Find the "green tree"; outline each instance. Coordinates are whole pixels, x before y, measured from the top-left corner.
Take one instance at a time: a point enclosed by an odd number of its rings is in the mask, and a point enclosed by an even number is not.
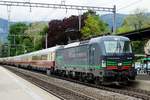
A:
[[[1,47],[1,57],[4,57],[9,56],[8,51],[9,53],[8,48],[8,44],[4,43],[6,44],[2,44]]]
[[[150,27],[150,17],[147,16],[147,12],[145,10],[139,9],[137,9],[134,11],[135,12],[129,15],[125,18],[123,23],[121,27],[117,30],[119,34],[122,33],[128,32],[131,31],[140,29],[148,27]],[[146,40],[142,41],[132,41],[133,51],[135,54],[144,54],[144,46],[146,42]]]
[[[46,33],[48,33],[48,24],[45,22],[34,22],[36,23],[31,23],[29,28],[28,26],[28,28],[25,32],[25,34],[29,36],[32,41],[31,42],[33,45],[33,50],[38,50],[43,48],[41,47],[45,47],[43,46],[43,42],[45,39]]]
[[[24,36],[23,36],[25,31],[28,27],[28,25],[24,23],[14,23],[16,24],[12,24],[10,27],[10,31],[8,35],[8,39],[9,43],[10,47],[9,45],[10,51],[11,51],[10,56],[13,56],[17,54],[17,52],[19,52],[19,50],[21,51],[20,52],[23,51],[19,49],[16,49],[20,46],[21,48],[22,40]]]
[[[31,38],[24,38],[23,40],[24,52],[25,54],[25,52],[29,52],[33,51],[33,46]]]
[[[122,25],[119,29],[118,27],[118,31],[117,29],[118,33],[122,33],[127,32],[134,30],[137,30],[143,28],[150,27],[150,17],[147,16],[147,12],[144,10],[140,9],[136,9],[133,14],[128,15],[124,20]]]
[[[85,26],[81,29],[81,33],[82,33],[84,38],[88,38],[94,36],[100,35],[104,34],[109,31],[108,29],[108,25],[101,20],[99,16],[94,13],[91,14],[90,12],[87,16],[87,19],[85,21]]]
[[[21,35],[24,35],[25,30],[29,27],[24,23],[15,23],[17,24],[12,24],[10,27],[10,32],[8,36],[9,43],[12,44],[18,44],[22,41],[20,41],[22,37]],[[19,35],[20,35],[20,36],[19,37]]]
[[[132,43],[132,48],[134,53],[137,54],[144,54],[144,49],[145,43],[148,41],[146,40],[144,41],[134,41],[130,42]]]

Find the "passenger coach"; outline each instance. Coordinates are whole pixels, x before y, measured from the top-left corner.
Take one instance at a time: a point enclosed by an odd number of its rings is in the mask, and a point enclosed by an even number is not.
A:
[[[134,80],[136,75],[136,71],[134,67],[134,61],[133,63],[134,55],[131,46],[130,41],[128,38],[120,36],[100,36],[102,37],[93,38],[89,40],[79,42],[71,43],[67,45],[63,46],[57,46],[46,49],[41,50],[17,56],[12,57],[2,58],[0,59],[1,63],[5,64],[14,65],[20,67],[37,70],[47,71],[47,74],[51,74],[51,73],[63,76],[71,77],[74,78],[79,79],[82,81],[92,81],[96,83],[96,84],[105,83],[116,83],[114,82],[124,83],[128,82],[130,80]]]

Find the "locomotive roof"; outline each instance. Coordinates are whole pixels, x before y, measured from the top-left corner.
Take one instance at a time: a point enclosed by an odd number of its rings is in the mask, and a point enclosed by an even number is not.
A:
[[[65,46],[64,47],[64,48],[68,48],[77,46],[90,43],[102,41],[107,40],[119,40],[128,41],[130,40],[126,37],[120,36],[114,36],[111,35],[107,36],[102,36],[94,38],[92,38],[89,40],[77,42],[72,43],[68,44]]]
[[[90,40],[90,43],[102,41],[106,40],[110,41],[113,40],[117,40],[130,41],[129,38],[121,36],[114,36],[110,35],[108,36],[104,36],[93,38]]]
[[[66,44],[68,45],[64,46],[64,48],[66,48],[78,46],[80,45],[80,42],[73,42],[75,43]]]

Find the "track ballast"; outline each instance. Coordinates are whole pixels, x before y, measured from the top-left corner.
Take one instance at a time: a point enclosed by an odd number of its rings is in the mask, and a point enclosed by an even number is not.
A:
[[[37,85],[43,88],[47,90],[45,91],[51,91],[58,95],[59,94],[59,96],[63,97],[63,99],[65,98],[67,100],[97,100],[101,98],[96,98],[88,96],[83,94],[79,94],[79,93],[68,90],[64,90],[62,88],[56,87],[52,84],[48,83],[46,83],[46,82],[36,78],[35,77],[34,75],[32,76],[30,71],[19,69],[19,70],[14,67],[10,67],[6,66],[5,67],[14,72],[18,75],[22,77],[26,79],[35,84],[39,84]],[[139,89],[132,88],[130,87],[126,87],[122,86],[118,88],[117,86],[117,88],[102,86],[97,85],[83,82],[76,80],[70,79],[63,77],[55,76],[55,77],[71,81],[77,83],[83,84],[87,86],[96,88],[105,90],[113,92],[118,93],[125,95],[131,96],[137,98],[145,100],[150,100],[150,91],[143,90]],[[42,79],[45,80],[49,80],[47,79],[42,76]],[[101,100],[105,99],[102,96]],[[53,87],[54,89],[54,90],[50,88]],[[59,90],[60,93],[57,93],[58,91]],[[106,99],[110,99],[112,98],[108,98]],[[37,82],[35,81],[38,80]],[[62,89],[63,91],[61,91]],[[40,74],[39,75],[40,77]],[[69,94],[71,95],[68,95]]]

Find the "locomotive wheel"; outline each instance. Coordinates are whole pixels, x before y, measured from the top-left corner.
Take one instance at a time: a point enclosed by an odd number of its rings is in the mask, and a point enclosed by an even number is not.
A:
[[[84,82],[84,78],[82,76],[81,78],[80,76],[79,81]]]
[[[150,76],[150,72],[148,72],[149,77]]]
[[[96,77],[94,81],[94,82],[96,85],[100,85],[101,83],[101,82],[99,78],[100,77]]]

